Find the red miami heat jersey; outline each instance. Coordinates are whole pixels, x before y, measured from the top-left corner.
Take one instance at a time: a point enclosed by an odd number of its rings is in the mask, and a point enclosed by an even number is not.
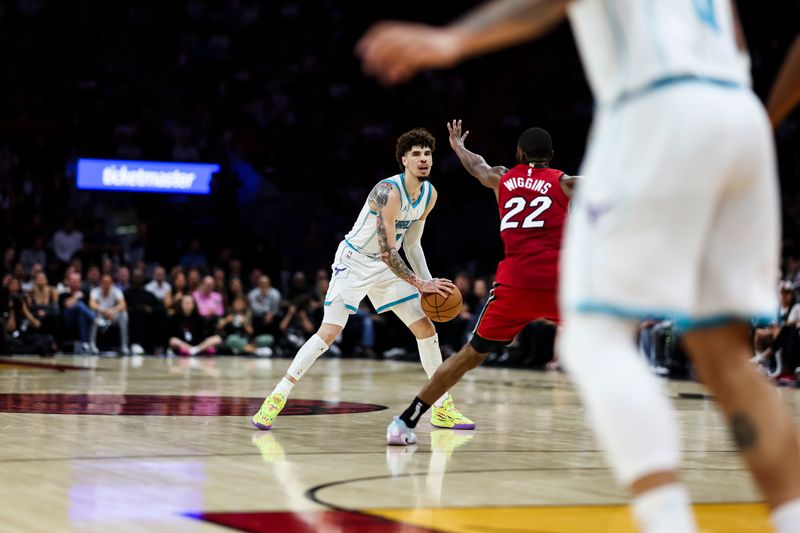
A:
[[[561,188],[560,179],[564,172],[548,168],[538,168],[528,164],[519,164],[502,176],[499,183],[498,199],[501,222],[500,234],[504,244],[505,257],[497,267],[496,282],[503,286],[533,289],[557,289],[559,261],[562,237],[569,210],[569,199]]]

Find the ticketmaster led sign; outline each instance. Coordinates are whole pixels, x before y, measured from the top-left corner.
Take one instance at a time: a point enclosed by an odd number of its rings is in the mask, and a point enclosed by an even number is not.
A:
[[[92,190],[178,194],[193,194],[206,195],[210,193],[210,182],[212,175],[221,169],[218,164],[161,162],[126,160],[105,160],[80,158],[77,164],[77,189]]]

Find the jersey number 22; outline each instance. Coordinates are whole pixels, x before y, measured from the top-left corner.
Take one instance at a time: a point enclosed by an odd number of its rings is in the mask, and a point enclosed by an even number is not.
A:
[[[544,227],[544,220],[537,220],[538,217],[551,207],[552,201],[548,196],[541,196],[531,200],[529,207],[534,209],[522,222],[520,227],[520,222],[512,219],[526,208],[526,198],[517,196],[508,200],[504,206],[505,209],[510,209],[502,219],[500,231],[508,229],[523,228],[523,229]]]

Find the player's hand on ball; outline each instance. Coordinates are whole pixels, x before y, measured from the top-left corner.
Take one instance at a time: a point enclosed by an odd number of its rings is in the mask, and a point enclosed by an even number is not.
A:
[[[462,134],[462,120],[458,119],[451,122],[447,123],[447,128],[449,132],[449,140],[451,147],[455,150],[460,147],[464,147],[464,142],[469,134],[469,130]]]
[[[378,23],[371,27],[358,43],[356,49],[357,55],[361,57],[364,72],[378,78],[384,83],[391,85],[401,83],[411,78],[420,71],[431,68],[443,68],[453,66],[461,60],[461,40],[459,34],[452,30],[414,23],[387,21]]]
[[[422,293],[436,293],[444,297],[446,297],[454,292],[456,288],[452,281],[444,278],[432,278],[434,279],[422,281],[419,288]]]

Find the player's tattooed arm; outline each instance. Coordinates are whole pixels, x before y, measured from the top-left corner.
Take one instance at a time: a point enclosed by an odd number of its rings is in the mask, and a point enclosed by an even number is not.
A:
[[[454,120],[447,124],[450,145],[458,157],[465,169],[483,185],[497,192],[500,178],[509,170],[503,166],[490,166],[482,156],[472,152],[465,147],[465,140],[469,134],[469,130],[462,133],[462,120]]]
[[[449,280],[436,278],[423,280],[412,271],[403,259],[398,250],[394,231],[396,217],[400,210],[400,199],[399,192],[389,182],[380,182],[369,195],[369,204],[371,209],[376,212],[377,235],[381,252],[382,260],[394,274],[424,293],[438,293],[444,296],[453,292],[453,285]]]

